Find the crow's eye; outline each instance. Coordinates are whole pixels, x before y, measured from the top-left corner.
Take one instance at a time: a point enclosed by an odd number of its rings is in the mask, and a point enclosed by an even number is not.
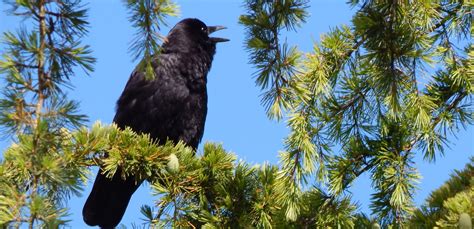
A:
[[[202,27],[201,29],[203,32],[207,31],[207,28],[206,27]]]

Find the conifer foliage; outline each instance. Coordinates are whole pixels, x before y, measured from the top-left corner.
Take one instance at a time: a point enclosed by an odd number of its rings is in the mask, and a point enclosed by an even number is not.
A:
[[[303,53],[283,38],[287,31],[297,31],[309,16],[307,10],[310,0],[245,0],[240,22],[246,29],[246,45],[250,62],[256,68],[255,79],[263,91],[262,100],[269,118],[286,121],[290,130],[279,165],[248,165],[218,144],[206,143],[202,154],[197,155],[182,143],[157,145],[148,136],[97,122],[90,128],[83,126],[88,117],[78,113],[78,103],[68,99],[65,89],[72,87],[69,80],[80,70],[91,73],[95,60],[89,47],[80,43],[88,29],[87,10],[79,0],[4,0],[12,14],[23,18],[29,26],[3,34],[4,49],[0,51],[0,75],[4,81],[0,103],[0,123],[2,130],[13,143],[4,151],[0,163],[0,227],[57,227],[67,225],[68,212],[64,205],[70,196],[79,194],[88,176],[89,167],[100,165],[110,178],[119,170],[124,178],[133,174],[137,179],[149,181],[157,202],[145,204],[141,209],[146,225],[153,227],[200,228],[229,228],[234,226],[265,228],[308,228],[312,227],[355,228],[415,227],[422,225],[445,227],[472,225],[472,162],[431,195],[426,205],[417,210],[413,203],[413,196],[420,176],[413,161],[415,154],[421,154],[426,161],[433,162],[449,144],[447,137],[473,122],[473,68],[474,51],[471,40],[473,4],[469,1],[349,1],[355,12],[350,25],[342,25],[321,36],[311,52]],[[166,24],[166,17],[178,14],[178,6],[169,0],[123,1],[130,14],[129,21],[138,30],[130,45],[131,58],[141,61],[137,70],[148,72],[147,77],[153,78],[150,62],[152,54],[159,52],[160,28]],[[358,212],[347,191],[353,181],[364,173],[370,174],[375,191],[372,195],[371,218]]]
[[[272,1],[250,0],[245,3],[248,12],[239,19],[247,30],[246,46],[249,52],[250,62],[257,69],[256,82],[264,91],[262,99],[267,106],[269,117],[280,119],[284,114],[291,132],[286,140],[286,151],[281,154],[281,169],[278,183],[281,188],[281,203],[287,208],[286,218],[294,221],[300,210],[303,187],[314,177],[335,196],[343,194],[355,179],[364,173],[370,173],[375,191],[372,195],[371,209],[383,226],[394,225],[403,226],[413,212],[413,195],[420,176],[413,161],[415,154],[420,154],[429,162],[435,161],[436,156],[444,153],[443,149],[448,145],[447,137],[473,121],[472,105],[473,81],[472,63],[474,52],[471,41],[473,4],[468,1],[349,1],[356,11],[349,26],[340,26],[321,36],[320,42],[315,43],[312,53],[301,54],[294,48],[287,49],[288,44],[279,45],[283,39],[278,32],[283,28],[295,28],[305,21],[307,1]]]
[[[2,97],[0,101],[0,124],[4,133],[9,134],[14,142],[4,153],[0,169],[0,224],[11,225],[17,227],[28,224],[29,228],[44,227],[57,227],[67,222],[64,217],[68,214],[63,204],[71,194],[78,194],[81,190],[81,180],[86,179],[87,168],[79,159],[75,151],[68,150],[70,143],[70,130],[80,127],[86,120],[86,116],[78,113],[78,103],[68,99],[63,89],[70,86],[69,80],[77,69],[81,69],[89,74],[93,69],[94,59],[88,46],[81,44],[80,40],[87,32],[88,23],[85,9],[80,1],[39,1],[22,0],[4,2],[11,7],[7,11],[26,20],[31,26],[18,28],[16,32],[7,32],[2,36],[5,45],[0,62],[0,72],[3,77]]]
[[[420,228],[424,227],[459,228],[472,228],[472,219],[474,218],[472,206],[474,206],[474,157],[470,161],[462,171],[454,171],[450,179],[437,189],[431,192],[424,205],[419,208],[415,211],[413,216],[410,220],[409,226]]]

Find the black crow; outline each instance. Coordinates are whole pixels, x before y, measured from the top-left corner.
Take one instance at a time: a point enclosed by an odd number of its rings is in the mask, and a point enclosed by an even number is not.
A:
[[[184,19],[175,25],[164,40],[159,54],[153,56],[153,65],[155,76],[153,80],[145,79],[144,71],[135,70],[131,75],[117,103],[117,110],[113,121],[121,128],[129,127],[138,133],[148,133],[155,142],[163,143],[168,139],[175,142],[182,141],[189,146],[196,149],[203,135],[207,110],[207,77],[216,49],[216,43],[229,41],[223,38],[209,37],[211,33],[226,28],[222,26],[207,26],[201,21],[197,19]],[[83,219],[90,226],[99,226],[103,228],[113,228],[118,224],[123,216],[130,199],[142,181],[137,181],[130,177],[125,180],[121,179],[119,171],[111,180],[107,178],[99,171],[90,194],[83,209]]]

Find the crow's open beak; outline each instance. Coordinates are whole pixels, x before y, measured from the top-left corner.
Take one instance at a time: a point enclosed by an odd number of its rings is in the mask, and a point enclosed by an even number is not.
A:
[[[208,35],[209,35],[217,31],[222,30],[228,28],[224,26],[208,26]],[[221,42],[225,42],[230,41],[229,39],[216,37],[211,37],[208,39],[212,42],[216,43]]]

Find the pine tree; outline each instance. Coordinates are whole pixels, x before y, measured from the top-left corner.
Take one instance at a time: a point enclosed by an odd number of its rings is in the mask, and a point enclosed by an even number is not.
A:
[[[431,192],[424,205],[417,209],[410,221],[409,226],[417,228],[437,227],[444,228],[462,228],[461,221],[465,224],[471,223],[474,216],[473,208],[474,190],[474,158],[471,158],[471,160],[462,171],[455,170],[451,175],[450,179],[444,183],[441,187]]]
[[[5,1],[10,7],[9,12],[23,18],[33,25],[29,27],[21,27],[15,32],[3,33],[3,41],[6,45],[0,64],[0,72],[4,77],[4,85],[0,102],[0,123],[2,130],[12,138],[13,144],[4,152],[0,170],[0,224],[20,227],[25,224],[30,228],[43,227],[57,227],[66,223],[67,210],[63,207],[68,197],[81,191],[80,181],[86,179],[87,167],[77,161],[74,152],[65,150],[69,144],[69,132],[85,123],[86,116],[78,113],[78,103],[68,99],[63,89],[68,86],[70,78],[74,76],[74,71],[81,67],[87,74],[93,70],[94,59],[88,46],[80,44],[80,39],[87,31],[86,11],[79,1],[28,1]]]
[[[331,194],[337,196],[343,194],[355,179],[364,173],[371,173],[372,185],[376,190],[372,197],[371,209],[383,226],[403,226],[414,210],[413,196],[419,176],[413,161],[415,154],[422,154],[426,161],[433,162],[447,145],[447,137],[473,122],[472,99],[474,78],[472,64],[474,52],[470,39],[473,3],[468,1],[453,2],[449,1],[434,2],[414,1],[349,1],[357,10],[350,26],[340,26],[325,34],[310,53],[302,54],[282,41],[281,29],[296,29],[306,19],[305,8],[308,1],[271,1],[249,0],[245,4],[248,12],[239,19],[247,29],[247,46],[251,62],[256,68],[256,83],[265,91],[261,101],[266,107],[270,118],[281,119],[284,115],[291,131],[286,141],[286,152],[281,155],[281,169],[277,182],[284,195],[279,198],[286,208],[286,218],[294,221],[300,213],[301,197],[309,178],[316,177],[318,184],[327,185]]]
[[[414,154],[422,154],[427,161],[434,161],[448,144],[447,137],[472,122],[473,70],[474,51],[470,39],[473,3],[466,1],[453,2],[393,1],[349,1],[357,10],[350,26],[340,26],[323,35],[310,53],[303,53],[283,38],[284,31],[295,30],[306,21],[310,0],[244,0],[245,12],[239,20],[247,30],[246,44],[250,61],[256,68],[256,81],[263,91],[262,101],[271,119],[286,120],[290,130],[279,165],[248,165],[218,144],[206,143],[202,155],[197,155],[182,143],[157,145],[146,135],[139,135],[128,129],[120,130],[114,125],[95,124],[90,128],[83,126],[86,116],[78,113],[78,103],[68,99],[64,89],[71,86],[69,80],[79,68],[90,74],[93,68],[94,59],[88,46],[79,42],[87,33],[87,11],[79,0],[45,1],[9,1],[10,11],[33,26],[4,34],[5,49],[0,60],[0,73],[6,82],[0,102],[0,124],[13,143],[4,153],[0,166],[0,227],[59,227],[67,224],[67,209],[63,206],[70,196],[81,192],[89,167],[101,165],[109,178],[120,170],[123,178],[133,174],[137,179],[149,181],[157,201],[155,206],[144,205],[141,210],[149,227],[217,228],[241,226],[264,228],[308,228],[313,227],[354,228],[406,227],[421,222],[427,225],[450,226],[466,221],[464,212],[457,211],[456,206],[466,207],[467,200],[472,197],[471,184],[466,185],[465,170],[447,182],[448,190],[441,188],[433,193],[426,206],[415,210],[412,198],[419,175],[413,162]],[[166,17],[178,14],[177,4],[167,0],[126,1],[124,5],[130,12],[130,21],[138,31],[129,48],[132,58],[140,61],[137,70],[146,72],[149,79],[154,77],[151,68],[151,56],[159,52],[161,26],[166,25]],[[370,173],[376,191],[373,195],[371,207],[374,218],[358,213],[346,190],[362,173]]]
[[[98,123],[89,130],[83,126],[88,117],[78,113],[78,102],[69,100],[64,89],[71,86],[70,80],[76,70],[82,69],[87,73],[92,72],[95,60],[92,56],[89,46],[81,44],[80,39],[86,35],[88,25],[86,8],[79,0],[47,1],[42,0],[36,1],[25,0],[23,1],[5,1],[12,15],[21,17],[32,26],[19,28],[16,33],[10,32],[3,33],[3,42],[7,45],[0,61],[0,73],[5,81],[0,102],[0,124],[4,133],[13,141],[12,145],[4,152],[0,167],[0,226],[20,228],[27,224],[29,228],[45,227],[53,229],[66,224],[67,210],[64,206],[70,195],[79,195],[88,176],[88,166],[101,165],[105,167],[108,175],[112,176],[120,166],[123,174],[132,173],[141,179],[155,175],[160,169],[170,165],[175,153],[191,151],[182,144],[157,146],[147,135],[138,135],[129,129],[121,131],[115,125],[105,126]],[[150,61],[145,57],[155,50],[155,37],[147,37],[144,41],[136,40],[148,48],[137,50],[137,55],[144,53],[144,62],[147,67]],[[152,14],[153,18],[173,13],[165,7],[155,9],[148,5],[144,8],[165,14]],[[143,23],[140,20],[149,22],[149,18],[137,18],[139,24],[149,29],[157,24]],[[137,162],[151,162],[137,168]],[[160,1],[158,6],[167,5],[167,1]],[[102,158],[105,151],[110,155],[107,159]],[[130,9],[134,6],[132,2],[128,2]],[[142,0],[139,4],[146,4]]]

